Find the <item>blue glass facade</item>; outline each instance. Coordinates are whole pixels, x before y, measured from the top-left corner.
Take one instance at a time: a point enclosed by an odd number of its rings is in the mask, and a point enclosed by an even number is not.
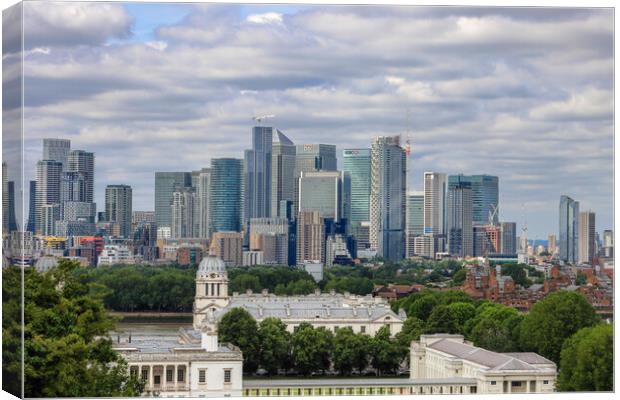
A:
[[[578,258],[579,213],[579,202],[574,200],[568,196],[563,195],[560,197],[559,212],[559,255],[561,260],[571,263],[576,263]]]
[[[448,178],[448,190],[459,183],[467,182],[471,185],[472,201],[472,221],[474,225],[484,225],[489,223],[489,213],[493,211],[498,205],[499,196],[498,185],[499,180],[497,176],[485,175],[450,175]],[[493,224],[498,225],[498,213],[494,213]]]
[[[243,170],[243,160],[232,158],[219,158],[211,160],[211,177],[209,194],[210,208],[210,213],[212,232],[225,231],[240,231],[242,226],[242,192]]]

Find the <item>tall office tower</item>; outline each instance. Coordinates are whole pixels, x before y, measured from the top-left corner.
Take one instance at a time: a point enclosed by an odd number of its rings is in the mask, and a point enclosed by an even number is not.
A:
[[[105,193],[105,210],[107,221],[119,223],[120,229],[120,235],[125,238],[131,238],[132,230],[131,226],[132,218],[132,188],[127,185],[107,185]]]
[[[325,257],[325,228],[323,219],[318,211],[303,211],[298,214],[297,223],[297,259],[296,264],[299,265],[306,261],[316,261],[323,262]]]
[[[451,182],[447,194],[447,237],[448,250],[451,255],[463,257],[473,255],[473,237],[472,214],[472,191],[470,182],[465,181],[463,182]]]
[[[574,200],[568,196],[563,195],[560,197],[559,212],[559,258],[564,261],[570,263],[576,263],[578,260],[579,251],[578,247],[579,225],[579,202]]]
[[[56,232],[56,225],[60,218],[60,204],[45,204],[40,208],[41,218],[41,235],[46,236],[54,236]]]
[[[84,202],[94,202],[94,180],[95,172],[94,155],[92,152],[88,152],[81,150],[73,150],[68,153],[67,164],[63,169],[68,172],[76,172],[84,175],[85,187]]]
[[[285,135],[281,131],[277,130],[273,136],[272,147],[271,172],[271,217],[284,217],[285,215],[280,214],[280,205],[282,201],[289,201],[293,203],[295,199],[295,174],[296,148],[293,142]]]
[[[343,171],[349,173],[351,179],[350,224],[353,227],[364,221],[369,221],[370,199],[371,153],[370,149],[345,149],[343,152]]]
[[[579,247],[578,245],[579,253],[579,263],[585,263],[592,264],[593,262],[593,258],[597,255],[596,251],[595,236],[596,232],[595,227],[595,213],[590,211],[579,212]]]
[[[302,172],[299,181],[299,211],[318,211],[322,218],[333,220],[335,223],[340,221],[342,210],[342,181],[341,173],[337,171],[320,171],[318,172]]]
[[[243,232],[218,231],[213,234],[210,246],[212,252],[224,261],[226,265],[230,267],[239,266],[243,264]]]
[[[29,181],[29,207],[27,227],[26,230],[33,233],[35,232],[36,208],[36,180],[31,180],[33,181]]]
[[[445,220],[446,212],[446,174],[433,172],[424,172],[424,234],[431,234],[437,236],[445,235],[446,224]]]
[[[63,166],[63,169],[66,170],[67,166],[68,157],[70,150],[70,140],[64,139],[58,139],[48,138],[43,140],[42,160],[52,160],[60,162]]]
[[[18,231],[18,227],[16,219],[15,206],[15,181],[9,181],[8,184],[8,232]]]
[[[196,184],[195,213],[194,215],[196,231],[196,236],[202,238],[209,238],[211,234],[209,223],[210,218],[209,216],[210,212],[209,201],[209,189],[211,176],[211,172],[210,168],[203,168],[198,175]]]
[[[178,188],[191,187],[191,172],[155,172],[155,187],[154,200],[155,222],[158,228],[171,227],[172,218],[170,205],[172,201],[172,193]]]
[[[271,212],[271,199],[272,149],[273,133],[274,129],[271,127],[253,127],[252,132],[252,148],[245,151],[244,167],[245,179],[245,184],[244,205],[245,209],[244,216],[245,221],[251,218],[269,217]]]
[[[411,191],[407,193],[406,204],[406,225],[405,229],[406,241],[406,257],[412,257],[415,253],[415,237],[423,235],[424,231],[424,192],[420,191]]]
[[[171,228],[171,238],[181,238],[194,237],[194,217],[195,190],[192,188],[179,188],[173,192],[171,208],[172,219]]]
[[[554,255],[557,251],[556,235],[554,234],[550,234],[548,237],[548,242],[547,251],[552,255]]]
[[[42,219],[41,210],[43,206],[53,204],[60,204],[60,177],[62,169],[62,165],[60,162],[51,160],[42,160],[37,162],[36,179],[36,193],[35,216],[35,234],[42,234]],[[53,217],[53,213],[49,214]]]
[[[492,214],[493,216],[491,223],[498,226],[498,213],[494,212],[498,205],[498,177],[487,175],[466,175],[460,174],[458,175],[452,175],[448,177],[448,190],[451,183],[458,182],[469,182],[471,187],[472,195],[472,205],[473,225],[485,225],[489,223],[489,215]]]
[[[516,255],[517,253],[516,222],[501,222],[500,226],[501,232],[501,238],[500,253],[507,255]]]
[[[243,160],[232,158],[217,158],[211,160],[211,177],[209,191],[210,225],[210,229],[212,233],[220,231],[241,231],[242,227],[243,201],[243,193],[242,189],[243,181]]]
[[[66,201],[60,204],[60,216],[63,221],[81,221],[95,224],[95,203]]]
[[[299,208],[299,179],[302,172],[333,171],[337,171],[336,146],[327,144],[301,144],[296,146],[295,177],[295,189],[294,214],[297,215]]]
[[[2,162],[2,232],[3,236],[9,235],[8,222],[8,207],[9,203],[8,194],[8,171],[6,162]]]
[[[611,258],[614,257],[614,244],[613,231],[611,230],[605,230],[603,233],[603,256],[607,258]]]
[[[381,136],[374,139],[371,148],[371,185],[370,208],[370,246],[377,250],[377,255],[392,261],[400,261],[405,255],[405,230],[406,208],[406,152],[400,145],[399,136],[387,137]]]

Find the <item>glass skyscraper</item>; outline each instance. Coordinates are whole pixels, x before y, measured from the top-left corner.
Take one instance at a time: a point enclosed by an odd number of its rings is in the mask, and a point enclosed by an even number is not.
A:
[[[245,171],[245,199],[244,203],[245,209],[245,219],[265,217],[269,217],[271,213],[271,174],[273,127],[253,127],[252,132],[252,148],[245,151],[245,158],[244,163]]]
[[[400,145],[399,136],[389,137],[381,136],[374,138],[371,149],[371,185],[370,208],[370,246],[377,250],[377,255],[392,261],[398,261],[405,257],[405,229],[406,207],[406,152]]]
[[[349,173],[351,181],[350,202],[350,221],[351,225],[356,225],[364,221],[369,221],[370,197],[371,153],[370,149],[345,149],[343,152],[343,171]]]
[[[451,255],[463,257],[468,256],[473,256],[473,251],[472,200],[472,194],[471,183],[467,181],[450,183],[447,195],[447,232],[448,250]]]
[[[296,148],[293,142],[285,135],[277,129],[273,136],[272,146],[271,177],[271,217],[285,217],[286,215],[280,213],[280,206],[282,201],[289,201],[293,203],[295,199],[295,174]]]
[[[209,195],[210,196],[209,203],[210,207],[211,229],[213,233],[220,231],[240,231],[242,227],[242,202],[243,160],[232,158],[220,158],[211,160],[211,177]]]
[[[154,196],[155,218],[155,222],[158,228],[165,227],[171,227],[172,219],[171,207],[172,195],[176,188],[191,187],[191,172],[155,172],[155,192]]]
[[[107,185],[105,193],[105,209],[106,221],[115,222],[119,224],[121,236],[128,239],[132,237],[132,231],[131,227],[132,223],[132,188],[128,185]]]
[[[493,211],[498,205],[498,177],[487,175],[461,175],[450,175],[448,178],[448,190],[454,185],[460,182],[469,182],[471,188],[472,202],[472,219],[473,225],[485,225],[489,223],[489,213]],[[498,224],[498,213],[495,213],[492,221],[494,226]]]
[[[295,214],[299,209],[299,179],[302,172],[329,171],[337,171],[336,145],[326,144],[301,144],[296,146],[295,173],[295,197],[294,204]]]
[[[568,196],[563,195],[560,197],[559,212],[559,246],[560,244],[559,255],[560,259],[566,262],[572,263],[576,263],[578,259],[578,249],[579,217],[579,202],[574,200]]]

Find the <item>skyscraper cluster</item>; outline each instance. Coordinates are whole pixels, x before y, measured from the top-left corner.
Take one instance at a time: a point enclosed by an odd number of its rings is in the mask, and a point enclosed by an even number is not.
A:
[[[94,201],[95,153],[71,148],[71,141],[64,139],[44,139],[42,155],[36,166],[36,179],[30,182],[30,191],[27,230],[40,237],[49,237],[47,244],[56,246],[60,238],[79,237],[71,242],[74,247],[96,242],[91,237],[104,237],[104,244],[132,246],[134,255],[150,261],[160,258],[173,259],[166,255],[174,249],[165,243],[193,248],[208,246],[230,264],[261,264],[316,265],[351,264],[355,258],[379,257],[392,261],[414,256],[437,258],[446,256],[511,258],[529,251],[525,230],[518,242],[516,222],[499,221],[499,177],[489,175],[448,174],[431,171],[423,172],[423,191],[408,191],[408,146],[402,144],[399,136],[377,136],[366,147],[342,149],[342,169],[338,168],[336,145],[321,143],[297,144],[275,127],[257,126],[251,130],[251,147],[244,151],[243,158],[223,157],[212,158],[209,165],[194,171],[154,172],[154,211],[134,211],[132,187],[125,184],[111,184],[105,188],[105,206],[98,212]],[[568,263],[592,263],[597,256],[613,257],[613,234],[606,230],[601,241],[596,234],[594,212],[579,212],[579,203],[564,194],[560,200],[559,233],[550,236],[546,250]],[[18,230],[15,219],[14,184],[8,180],[7,166],[3,162],[3,232]]]

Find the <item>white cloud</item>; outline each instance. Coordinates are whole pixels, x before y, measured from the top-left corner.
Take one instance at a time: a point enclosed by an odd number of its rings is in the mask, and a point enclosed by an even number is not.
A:
[[[279,13],[269,12],[270,13],[254,14],[250,15],[245,19],[249,22],[260,24],[281,24],[283,21],[283,15]]]

